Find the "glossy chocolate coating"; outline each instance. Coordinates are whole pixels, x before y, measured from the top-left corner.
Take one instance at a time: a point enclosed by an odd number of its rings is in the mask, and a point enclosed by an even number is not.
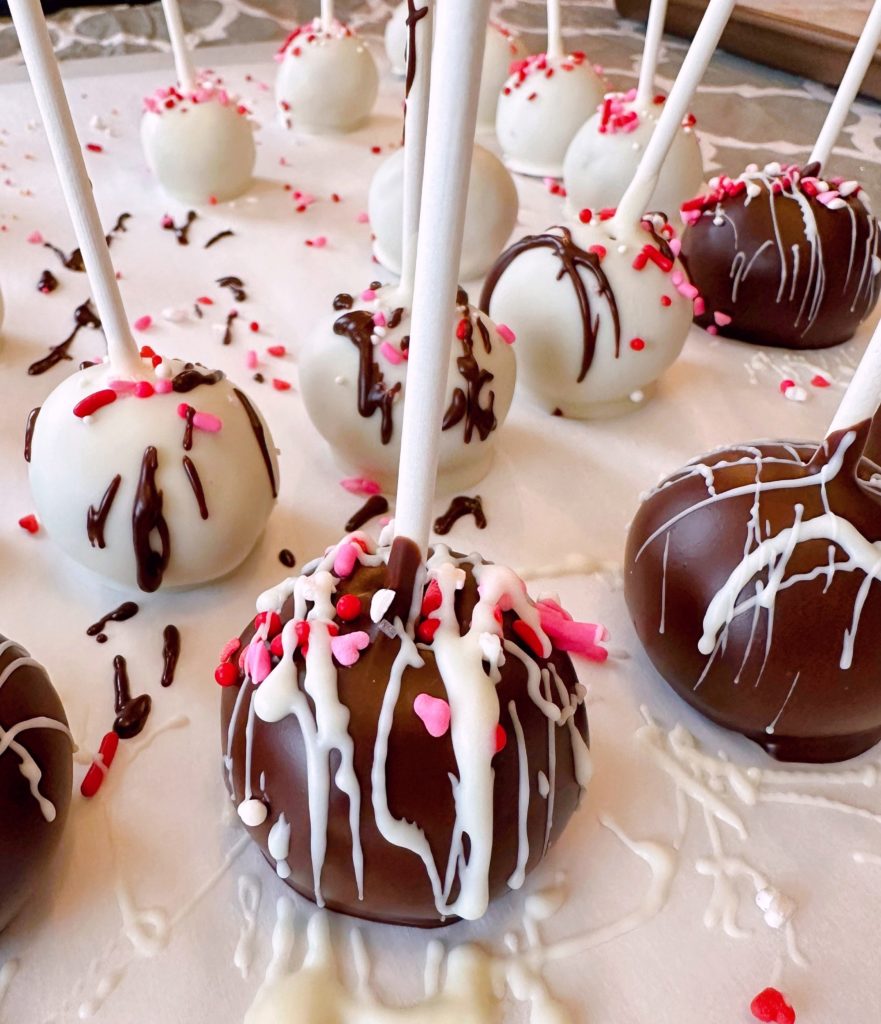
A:
[[[681,259],[705,303],[705,312],[694,321],[723,335],[756,344],[795,349],[822,349],[848,340],[873,309],[880,293],[875,263],[879,248],[878,223],[857,192],[835,199],[832,208],[804,190],[804,181],[799,182],[797,169],[784,169],[781,175],[756,174],[743,176],[758,193],[750,198],[745,191],[712,197],[694,222],[683,232]],[[782,176],[792,183],[779,194],[772,194]],[[814,229],[818,240],[812,245],[810,234]],[[728,179],[728,189],[739,187]],[[721,325],[714,317],[722,314]]]
[[[881,414],[876,414],[869,431],[869,435],[865,451],[865,458],[876,465],[881,469]]]
[[[46,881],[45,871],[61,837],[70,804],[72,776],[72,744],[66,732],[43,728],[32,728],[14,734],[14,740],[27,750],[41,772],[38,791],[56,808],[54,822],[47,821],[22,772],[20,758],[12,747],[0,752],[0,932],[4,929],[36,889]],[[17,666],[0,685],[0,740],[20,723],[44,716],[67,725],[62,704],[42,667],[24,663]],[[15,645],[0,652],[0,677],[17,659],[27,657],[23,649]],[[0,645],[6,641],[0,635]]]
[[[881,740],[881,632],[881,581],[875,579],[860,593],[869,578],[861,569],[838,568],[827,574],[832,546],[840,563],[848,556],[823,533],[813,540],[802,532],[788,559],[754,573],[736,595],[737,612],[715,636],[715,647],[709,656],[698,649],[708,608],[746,554],[757,549],[749,524],[759,524],[762,542],[792,527],[803,505],[802,524],[825,513],[822,488],[807,478],[832,461],[838,445],[851,438],[840,469],[825,485],[830,511],[859,530],[864,551],[872,558],[870,544],[881,540],[881,487],[863,482],[871,476],[868,464],[860,459],[868,425],[861,429],[836,435],[825,446],[763,442],[715,452],[669,476],[641,505],[629,532],[625,564],[625,597],[640,640],[657,671],[681,697],[713,721],[747,736],[781,761],[830,762],[855,756]],[[755,596],[757,580],[761,582],[772,610],[742,606]],[[855,635],[850,668],[840,665],[848,631]],[[756,492],[757,476],[763,486],[780,480],[796,481],[796,486]],[[776,568],[784,584],[774,595],[768,580]]]
[[[373,640],[352,668],[338,667],[340,699],[350,710],[349,732],[354,741],[354,766],[361,792],[361,839],[364,855],[364,900],[359,900],[353,871],[348,799],[337,787],[331,787],[327,853],[321,878],[322,894],[328,907],[358,917],[394,924],[430,927],[451,923],[455,918],[440,918],[424,864],[416,854],[387,842],[376,827],[371,799],[371,771],[380,710],[399,640],[385,635],[365,614],[341,627],[341,632],[365,630]],[[434,739],[412,709],[418,694],[447,697],[430,648],[420,648],[425,667],[405,670],[390,736],[387,769],[388,803],[393,816],[416,822],[425,832],[443,877],[455,816],[449,774],[458,772],[450,734]],[[548,771],[548,719],[527,694],[525,666],[509,654],[497,689],[507,744],[494,758],[494,844],[489,876],[490,899],[504,893],[518,857],[518,746],[508,706],[513,699],[525,737],[530,781],[528,872],[543,858],[548,804],[537,792],[537,771]],[[247,829],[274,867],[267,851],[269,828],[282,811],[291,826],[288,884],[305,897],[314,900],[305,750],[297,719],[290,715],[272,725],[255,716],[251,776],[254,795],[263,796],[258,779],[265,772],[265,800],[271,812],[263,825]],[[569,728],[555,728],[556,772],[551,843],[558,838],[579,802],[582,791],[575,776]],[[389,584],[387,565],[361,567],[339,586],[337,594],[356,593],[367,610],[372,594]],[[246,716],[240,713],[232,745],[234,803],[244,798]],[[573,693],[578,682],[568,655],[555,650],[548,661],[530,655],[540,667],[551,662],[568,690]],[[464,565],[468,574],[464,590],[457,597],[459,620],[467,625],[477,594],[469,565]],[[239,686],[225,687],[222,702],[222,742],[224,746]],[[587,737],[587,715],[582,703],[573,720],[583,736]],[[529,654],[510,628],[507,612],[505,635]],[[254,635],[252,626],[241,636],[244,644]],[[287,622],[292,612],[288,601],[281,619]],[[296,651],[302,688],[302,654]]]

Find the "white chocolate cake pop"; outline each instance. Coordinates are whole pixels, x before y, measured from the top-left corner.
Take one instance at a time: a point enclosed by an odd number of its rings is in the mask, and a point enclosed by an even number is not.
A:
[[[229,573],[249,554],[262,532],[276,499],[278,475],[277,457],[268,428],[251,401],[219,372],[176,361],[147,356],[137,378],[118,375],[107,361],[74,373],[51,393],[33,422],[28,447],[30,484],[39,519],[53,541],[79,563],[121,587],[147,591],[194,586]]]
[[[142,145],[148,165],[165,191],[179,201],[192,204],[230,200],[242,194],[251,184],[255,159],[254,128],[247,109],[216,80],[203,76],[193,90],[175,87],[164,88],[145,98],[141,130]]]
[[[493,132],[495,128],[497,108],[501,91],[510,75],[512,63],[523,60],[527,55],[526,48],[519,36],[492,20],[488,23],[478,102],[477,128],[479,132]]]
[[[674,231],[660,214],[622,229],[611,227],[613,222],[594,214],[588,222],[569,228],[552,228],[543,234],[524,237],[504,252],[486,280],[480,307],[510,325],[517,337],[520,382],[550,412],[581,418],[616,414],[642,404],[654,382],[678,357],[688,332],[695,294],[675,256],[678,246]]]
[[[515,184],[508,171],[496,156],[481,146],[475,144],[471,170],[462,253],[459,274],[461,280],[468,281],[481,277],[486,273],[510,237],[516,223],[519,202]],[[373,249],[376,259],[391,272],[400,274],[402,265],[403,200],[405,152],[399,148],[382,163],[372,179],[368,197],[368,210],[373,236]]]
[[[279,66],[276,81],[276,100],[284,118],[293,128],[311,133],[344,132],[355,130],[367,120],[373,108],[378,92],[378,72],[368,46],[344,24],[334,18],[328,21],[316,17],[311,23],[297,27],[286,39],[277,56]]]
[[[664,97],[658,94],[642,104],[634,89],[626,93],[608,93],[599,110],[580,129],[568,147],[563,167],[563,178],[570,208],[575,212],[587,207],[596,210],[617,206],[635,172],[650,137],[655,129]],[[684,201],[697,194],[703,181],[703,165],[692,114],[688,115],[673,140],[649,203],[649,209],[661,211],[673,220]]]
[[[406,390],[410,311],[402,305],[398,287],[366,288],[357,304],[350,295],[338,295],[334,301],[335,317],[317,330],[300,356],[300,388],[311,421],[332,447],[337,462],[349,473],[376,481],[384,491],[395,491],[400,453],[401,427]],[[507,416],[514,392],[516,370],[511,333],[468,304],[461,291],[450,363],[440,447],[439,486],[446,490],[460,490],[472,486],[486,474],[491,463],[495,433]]]

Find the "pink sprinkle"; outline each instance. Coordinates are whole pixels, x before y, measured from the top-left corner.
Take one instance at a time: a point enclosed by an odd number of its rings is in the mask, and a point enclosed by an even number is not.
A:
[[[504,342],[510,345],[514,343],[516,339],[515,333],[505,324],[496,324],[496,328],[499,334],[502,338]]]
[[[40,231],[36,230],[28,235],[26,239],[28,243],[38,245],[43,243],[44,239]]]
[[[154,387],[156,394],[165,394],[169,393],[174,389],[171,380],[160,378],[155,381]]]
[[[608,657],[608,650],[600,644],[608,638],[608,631],[601,625],[577,622],[557,603],[549,599],[545,599],[537,604],[542,628],[557,648],[570,653],[578,654],[598,662],[604,662]]]
[[[376,495],[381,493],[381,487],[377,482],[368,478],[358,477],[343,478],[340,483],[343,488],[349,492],[357,495],[366,496]]]
[[[223,663],[229,660],[239,649],[241,645],[241,641],[237,636],[227,641],[220,652],[219,663]]]
[[[151,397],[156,392],[154,387],[149,381],[138,381],[134,388],[134,396],[142,399]]]
[[[194,412],[192,420],[193,426],[197,429],[210,433],[218,433],[222,428],[222,420],[214,414],[203,412]],[[177,410],[180,417],[186,419],[188,406],[184,403],[180,403]]]
[[[322,248],[327,245],[327,240],[326,236],[317,236],[311,239],[307,239],[305,243],[308,247]]]
[[[705,328],[707,333],[713,336],[718,335],[718,329],[715,325],[710,325]]]
[[[248,369],[253,370],[257,368],[258,364],[258,356],[256,350],[249,350],[246,354],[246,365]]]
[[[443,737],[449,729],[451,716],[450,707],[447,701],[430,695],[426,693],[419,693],[413,703],[414,712],[422,721],[429,735],[435,738]]]
[[[353,542],[345,542],[338,547],[333,566],[333,571],[336,576],[340,578],[348,578],[354,570],[359,561],[359,555],[362,549],[358,545]]]
[[[706,312],[705,300],[699,295],[693,300],[693,311],[695,316],[701,316]]]
[[[698,289],[693,285],[688,282],[684,281],[681,284],[677,285],[677,290],[686,298],[693,300],[697,299],[699,295]]]
[[[379,351],[388,361],[394,365],[400,364],[404,358],[403,354],[389,342],[385,341],[380,346]]]
[[[108,382],[108,387],[118,394],[130,394],[134,393],[136,386],[136,382],[129,380],[121,380],[115,379]]]
[[[818,374],[811,379],[812,386],[819,388],[827,388],[832,384],[825,376]]]
[[[683,274],[681,270],[676,270],[671,274],[671,279],[674,286],[678,288],[682,285],[685,279]]]
[[[376,299],[376,290],[368,288],[362,292],[360,297],[364,301],[371,301]]]
[[[350,633],[332,637],[330,641],[331,650],[334,658],[344,667],[350,667],[358,661],[361,652],[369,646],[370,640],[369,635],[363,631],[355,631]]]
[[[145,315],[140,317],[134,322],[133,326],[136,331],[143,332],[150,328],[152,324],[152,317],[149,315]]]
[[[784,394],[786,393],[786,391],[795,386],[795,381],[791,379],[785,379],[780,382],[779,387],[780,392]]]
[[[375,326],[385,327],[387,322],[385,314],[382,310],[375,312],[373,318],[373,322]]]
[[[717,325],[721,327],[727,326],[732,322],[732,318],[730,315],[717,311],[713,315],[714,320]]]
[[[673,237],[669,240],[668,245],[675,258],[678,257],[681,251],[681,239]]]
[[[369,216],[367,212],[362,211],[358,214],[356,218],[356,222],[361,224],[365,224],[369,223]]]
[[[245,668],[255,685],[260,684],[271,672],[271,662],[268,648],[262,639],[255,636],[248,648],[246,655]]]

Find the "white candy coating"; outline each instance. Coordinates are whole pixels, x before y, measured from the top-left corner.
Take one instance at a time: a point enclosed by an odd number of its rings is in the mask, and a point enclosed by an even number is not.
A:
[[[379,408],[366,418],[359,411],[359,348],[348,335],[334,333],[333,325],[343,313],[336,313],[314,333],[299,357],[299,377],[302,396],[311,421],[333,449],[334,456],[345,472],[377,481],[386,493],[396,489],[407,372],[407,361],[392,362],[381,351],[384,343],[399,352],[401,340],[410,334],[409,310],[395,329],[382,328],[373,343],[373,360],[381,371],[385,388],[401,385],[391,407],[391,435],[388,443],[382,444],[382,416]],[[475,428],[469,442],[465,443],[466,417],[441,433],[438,484],[439,490],[461,490],[474,485],[490,468],[496,431],[503,424],[513,397],[516,373],[514,353],[487,316],[470,306],[469,312],[474,329],[473,355],[480,369],[489,371],[494,377],[479,391],[478,404],[482,410],[489,406],[491,391],[497,425],[483,441]],[[456,389],[468,390],[456,362],[466,352],[461,340],[454,339],[444,408],[449,410]],[[358,303],[357,309],[384,310],[387,315],[400,305],[396,287],[380,288],[375,301]],[[491,348],[487,354],[477,322],[486,326]]]
[[[599,131],[603,121],[602,111],[598,111],[581,128],[568,147],[563,168],[563,176],[570,209],[576,212],[586,207],[595,210],[616,207],[634,174],[656,125],[662,106],[651,102],[642,108],[631,98],[616,94],[611,97],[617,111],[612,117],[627,120],[634,113],[638,116],[624,128],[615,128],[611,119],[607,119],[605,132]],[[703,180],[703,165],[697,136],[691,127],[683,126],[675,136],[665,161],[648,209],[663,212],[672,220],[677,220],[681,203],[700,193]]]
[[[487,27],[486,43],[480,85],[478,105],[478,131],[494,132],[497,108],[501,91],[510,74],[510,68],[513,61],[523,60],[527,53],[526,48],[519,36],[513,34],[491,20]]]
[[[393,12],[386,24],[384,34],[384,43],[392,74],[398,77],[405,77],[407,67],[406,52],[408,37],[407,21],[408,9],[406,0],[394,8]]]
[[[459,276],[461,280],[468,281],[481,277],[486,273],[507,242],[516,224],[519,203],[516,186],[510,174],[499,159],[483,147],[475,145],[472,165]],[[395,274],[401,273],[402,254],[404,151],[399,148],[382,163],[372,179],[368,197],[368,212],[374,240],[373,247],[374,254],[380,263]]]
[[[273,506],[279,471],[275,448],[266,424],[260,419],[272,468],[271,478],[249,417],[231,382],[225,378],[212,385],[200,385],[185,393],[155,394],[146,399],[127,394],[83,419],[72,412],[81,399],[105,388],[115,378],[108,364],[99,364],[72,374],[51,393],[41,408],[33,431],[30,466],[30,482],[38,518],[51,539],[70,557],[113,584],[129,590],[138,589],[138,562],[134,544],[133,514],[147,447],[156,448],[155,486],[162,492],[161,512],[167,524],[169,560],[160,583],[164,589],[190,587],[227,574],[242,562],[260,537]],[[104,524],[104,547],[91,543],[87,529],[87,510],[97,509],[116,475],[121,479]],[[177,410],[182,402],[220,419],[222,426],[216,433],[194,426],[191,450],[182,447],[186,423]],[[184,468],[184,455],[192,461],[202,485],[208,517],[203,519],[196,494]],[[150,548],[160,552],[159,530],[150,533]],[[144,378],[155,385],[159,379],[145,362]],[[182,361],[170,361],[171,377],[185,368]]]
[[[284,117],[295,129],[313,133],[348,132],[356,129],[366,121],[372,111],[378,92],[379,76],[374,60],[367,45],[340,22],[335,20],[327,32],[317,19],[310,24],[301,27],[289,36],[278,55],[280,61],[276,82],[276,99]]]
[[[197,94],[202,97],[197,103],[187,98],[167,110],[151,96],[147,101],[154,109],[146,109],[141,122],[141,137],[146,161],[165,192],[184,203],[201,204],[213,199],[224,201],[240,196],[251,185],[256,153],[253,135],[253,124],[221,90],[200,88]]]
[[[507,165],[512,171],[534,176],[561,176],[565,154],[570,143],[585,121],[592,116],[605,93],[605,83],[582,54],[554,58],[540,54],[529,58],[506,81],[498,101],[496,132]]]
[[[620,324],[617,347],[613,305],[600,290],[606,286],[588,267],[571,263],[572,247],[562,260],[553,243],[525,246],[502,271],[488,299],[489,312],[496,322],[504,322],[516,333],[519,381],[549,412],[559,410],[568,417],[589,418],[618,414],[640,405],[660,376],[677,359],[687,336],[692,316],[691,288],[678,261],[666,272],[649,259],[640,271],[632,265],[646,245],[657,247],[647,229],[636,225],[612,239],[609,224],[595,217],[591,224],[571,227],[572,240],[583,256],[594,245],[605,250],[598,263],[614,297]],[[573,275],[582,280],[589,304],[589,322],[596,324],[595,349],[589,359],[584,317]],[[562,239],[562,229],[555,228],[533,239]],[[589,366],[579,382],[586,361]]]

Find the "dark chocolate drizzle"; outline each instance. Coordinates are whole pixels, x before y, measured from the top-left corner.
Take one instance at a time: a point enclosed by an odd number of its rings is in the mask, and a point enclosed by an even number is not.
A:
[[[75,272],[85,272],[85,265],[80,248],[74,249],[69,255],[56,246],[48,242],[44,242],[44,247],[50,250],[57,255],[65,268]],[[106,244],[110,247],[114,236],[118,233],[123,233],[127,231],[126,223],[132,215],[128,213],[121,213],[105,238]]]
[[[418,545],[407,537],[400,536],[394,538],[389,555],[388,569],[389,589],[393,590],[395,595],[384,616],[385,620],[391,623],[397,618],[406,623],[409,619],[414,592],[423,563],[422,554]]]
[[[45,269],[42,273],[38,281],[37,290],[43,294],[50,294],[57,289],[59,283],[56,277],[52,274],[50,270]]]
[[[248,417],[266,468],[274,499],[278,494],[277,483],[267,442],[265,431],[255,408],[246,395],[235,387],[234,392],[242,405]]]
[[[239,302],[243,302],[247,300],[247,295],[244,289],[244,283],[239,277],[232,275],[228,275],[217,279],[216,283],[221,287],[224,287],[229,289],[235,301]]]
[[[74,312],[74,328],[70,335],[60,343],[52,348],[46,356],[30,365],[27,371],[29,375],[41,375],[62,361],[71,359],[68,350],[76,338],[80,329],[84,327],[101,328],[101,322],[90,306],[90,299],[86,301],[76,308]]]
[[[224,229],[213,236],[204,244],[204,248],[207,249],[211,247],[218,242],[223,239],[234,236],[234,232],[230,229]]]
[[[295,556],[291,550],[286,548],[284,548],[279,551],[278,558],[282,565],[288,568],[293,568],[296,564],[296,560]]]
[[[183,370],[176,374],[172,379],[172,388],[175,393],[187,393],[202,385],[210,386],[218,383],[224,379],[224,373],[219,370],[204,372],[196,366],[188,363]]]
[[[143,730],[152,707],[152,698],[146,693],[135,698],[131,696],[126,660],[119,654],[113,658],[114,674],[115,704],[116,716],[112,728],[122,740],[135,737]]]
[[[189,457],[185,455],[183,458],[183,467],[197,502],[201,518],[206,521],[209,516],[204,490],[199,474],[195,465]]]
[[[35,407],[29,412],[26,423],[24,446],[24,455],[25,461],[29,463],[31,459],[32,440],[35,426],[41,407]]]
[[[189,229],[198,216],[195,211],[191,210],[187,212],[184,223],[179,226],[175,224],[169,216],[163,224],[164,229],[173,232],[179,245],[189,245]]]
[[[148,446],[144,453],[132,513],[133,543],[137,567],[137,578],[139,587],[146,592],[154,592],[160,587],[170,556],[170,536],[168,526],[163,514],[163,495],[156,485],[155,477],[158,466],[158,455],[155,447]],[[151,541],[154,532],[158,535],[159,549],[154,551]]]
[[[460,496],[453,497],[446,512],[434,521],[434,531],[439,535],[445,535],[449,533],[457,521],[467,515],[473,515],[477,529],[486,529],[487,521],[480,496]]]
[[[189,452],[192,448],[193,434],[193,426],[196,409],[192,406],[183,402],[179,409],[182,408],[184,412],[185,425],[182,444],[184,450]]]
[[[475,429],[483,442],[497,426],[497,419],[494,412],[495,391],[488,391],[488,405],[484,407],[480,404],[481,391],[495,378],[492,373],[480,367],[474,355],[474,319],[478,323],[486,352],[492,351],[489,332],[478,316],[472,319],[466,303],[461,323],[467,324],[461,343],[465,353],[457,358],[457,368],[466,385],[465,389],[456,386],[450,404],[444,415],[442,430],[449,430],[464,420],[464,443],[471,443]]]
[[[127,601],[106,614],[87,628],[86,635],[90,637],[99,637],[103,632],[106,626],[110,622],[124,622],[134,617],[139,612],[139,607],[135,602]]]
[[[231,310],[227,315],[225,323],[225,328],[222,340],[222,344],[225,346],[231,345],[233,339],[232,332],[232,326],[238,315],[237,311]]]
[[[364,503],[347,521],[343,532],[350,533],[359,529],[372,519],[388,512],[389,508],[388,500],[383,495],[371,495]]]
[[[181,646],[179,630],[175,625],[171,624],[166,626],[163,632],[163,670],[161,678],[161,686],[167,688],[173,683]]]
[[[621,340],[619,311],[613,290],[607,277],[602,269],[600,257],[594,253],[585,251],[575,244],[568,228],[558,227],[559,235],[548,232],[537,235],[526,236],[513,244],[499,257],[487,276],[481,296],[480,308],[488,312],[492,295],[502,275],[512,262],[522,253],[533,249],[548,248],[557,256],[561,265],[556,280],[568,275],[576,294],[582,315],[583,335],[583,352],[581,365],[577,381],[583,381],[592,365],[595,354],[599,321],[599,314],[592,316],[587,289],[579,271],[582,267],[592,274],[598,285],[600,296],[606,300],[613,320],[615,343],[615,358],[619,357]],[[666,245],[665,255],[670,251]]]
[[[357,310],[345,314],[336,320],[333,329],[336,334],[348,337],[359,351],[358,410],[361,417],[370,418],[378,408],[381,416],[381,441],[384,445],[390,442],[393,429],[392,413],[394,400],[401,389],[400,383],[396,383],[390,388],[386,386],[381,368],[373,358],[373,314],[365,310]]]
[[[105,548],[104,528],[121,481],[121,477],[118,473],[112,479],[100,501],[98,507],[90,506],[87,511],[86,524],[87,535],[92,547]]]

